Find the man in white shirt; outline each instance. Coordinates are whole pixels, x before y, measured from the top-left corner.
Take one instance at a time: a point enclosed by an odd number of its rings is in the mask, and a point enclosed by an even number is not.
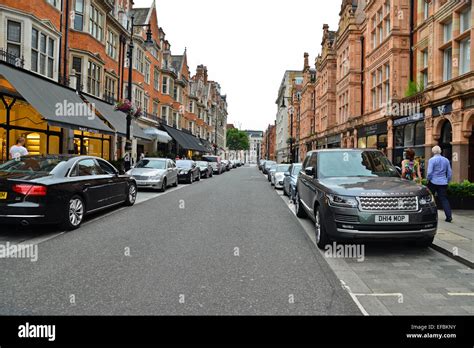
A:
[[[13,145],[10,149],[10,155],[12,159],[17,159],[23,157],[21,156],[26,156],[28,155],[28,151],[24,146],[26,141],[25,138],[21,137],[17,139],[16,145]]]

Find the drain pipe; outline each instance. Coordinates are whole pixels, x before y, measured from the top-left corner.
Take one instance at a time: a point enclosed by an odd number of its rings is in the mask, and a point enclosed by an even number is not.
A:
[[[415,0],[410,0],[410,31],[409,42],[410,48],[409,46],[410,52],[410,61],[409,65],[410,73],[410,81],[414,81],[414,70],[413,72],[414,64],[414,54],[413,50],[414,38],[414,9],[415,3],[414,5]]]

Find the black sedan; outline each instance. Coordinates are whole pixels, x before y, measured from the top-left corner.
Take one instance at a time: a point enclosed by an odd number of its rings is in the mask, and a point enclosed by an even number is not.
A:
[[[196,164],[199,168],[201,172],[201,178],[211,178],[213,175],[213,169],[210,163],[206,161],[197,161]]]
[[[107,208],[123,204],[130,206],[134,205],[137,197],[137,185],[133,178],[120,172],[104,159],[88,156],[46,155],[48,156],[25,156],[18,160],[12,160],[0,165],[0,224],[21,224],[25,226],[32,224],[60,224],[64,230],[73,230],[79,228],[86,215]]]
[[[183,181],[189,184],[191,184],[195,181],[200,181],[201,177],[201,172],[199,168],[194,161],[190,160],[179,160],[175,162],[178,169],[178,177],[179,181]]]

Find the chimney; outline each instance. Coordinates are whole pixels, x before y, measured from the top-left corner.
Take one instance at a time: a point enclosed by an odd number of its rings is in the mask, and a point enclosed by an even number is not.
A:
[[[206,66],[204,66],[204,83],[206,84],[208,81],[208,71]]]
[[[325,33],[329,31],[329,25],[328,24],[324,24],[323,26],[323,30]]]
[[[196,79],[198,80],[202,80],[204,77],[204,66],[202,65],[198,65],[197,69],[196,70]]]
[[[304,70],[309,69],[309,55],[306,51],[304,54]]]

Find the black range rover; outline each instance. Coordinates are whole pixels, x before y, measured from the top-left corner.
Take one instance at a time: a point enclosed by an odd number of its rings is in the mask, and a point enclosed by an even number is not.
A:
[[[323,248],[333,240],[382,239],[412,239],[422,246],[430,246],[437,231],[437,210],[432,193],[425,187],[401,178],[396,169],[381,151],[375,150],[351,149],[335,149],[309,152],[306,157],[297,184],[296,208],[298,217],[303,218],[309,216],[315,223],[317,246]]]

